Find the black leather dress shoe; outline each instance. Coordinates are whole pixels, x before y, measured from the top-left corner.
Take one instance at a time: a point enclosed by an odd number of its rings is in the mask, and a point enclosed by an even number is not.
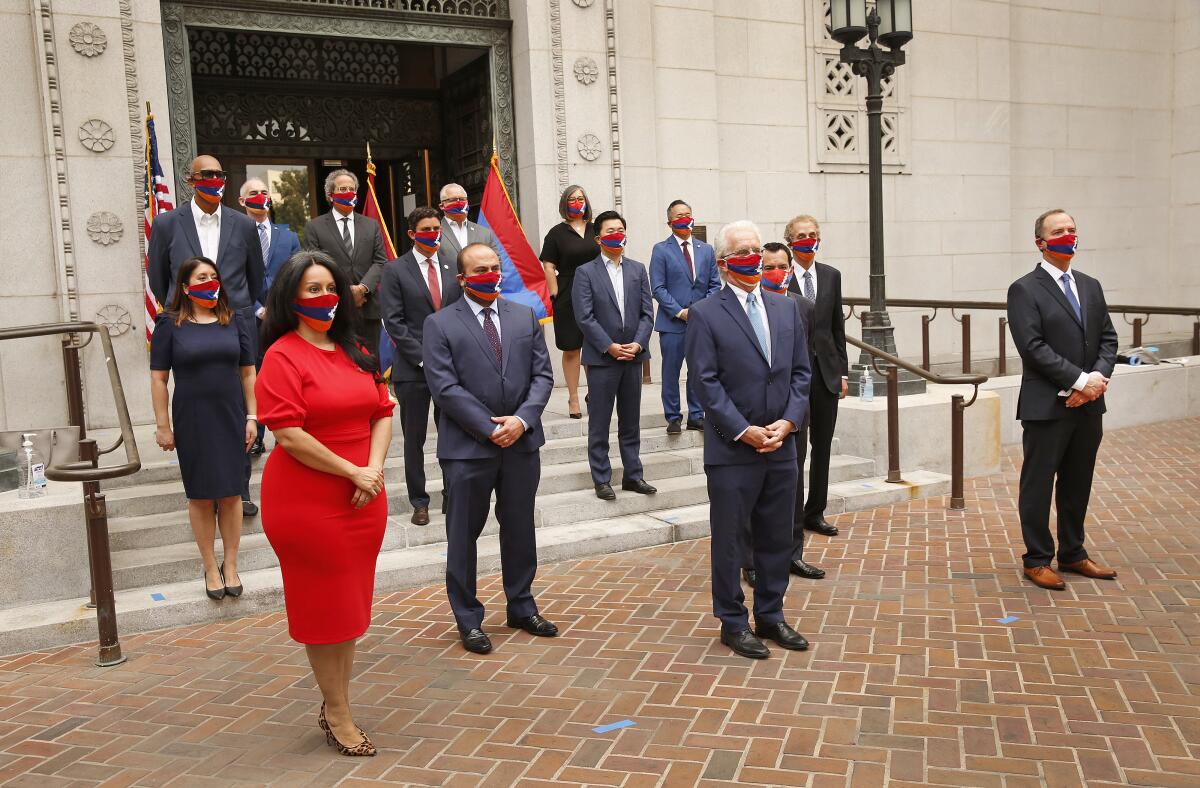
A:
[[[806,522],[803,526],[805,530],[831,537],[838,535],[839,532],[836,526],[829,523],[823,519],[815,522]]]
[[[259,507],[251,501],[242,499],[243,515],[245,517],[255,517],[259,512]]]
[[[634,480],[626,480],[622,482],[622,490],[630,491],[645,495],[651,495],[656,494],[657,489],[648,483],[643,479],[638,479]]]
[[[265,450],[265,447],[262,439],[256,439],[252,444],[249,453],[253,456],[259,456],[263,454]]]
[[[415,508],[410,520],[411,523],[418,526],[423,526],[428,525],[430,521],[429,517],[428,506],[422,506]]]
[[[595,491],[597,498],[610,501],[615,500],[616,496],[614,491],[610,484],[606,483],[599,484],[595,484]]]
[[[729,633],[722,628],[720,638],[722,643],[741,656],[753,659],[763,659],[770,656],[770,650],[748,629],[735,633]]]
[[[742,573],[742,580],[751,587],[756,586],[756,570],[749,568],[743,568]]]
[[[786,649],[793,650],[806,650],[809,644],[805,637],[801,635],[784,622],[773,624],[756,626],[755,633],[758,637],[769,639]]]
[[[533,635],[541,637],[556,637],[559,632],[557,627],[538,614],[522,618],[508,618],[506,624],[509,628],[522,629]]]
[[[703,431],[704,427],[704,421],[702,417],[701,419],[688,419],[686,425],[687,429],[690,430]]]
[[[679,435],[682,431],[682,422],[678,419],[675,419],[668,421],[666,432],[669,435]]]
[[[492,643],[486,634],[480,629],[472,629],[463,633],[460,629],[460,638],[465,649],[468,651],[479,654],[486,654],[492,652]]]
[[[793,560],[790,564],[790,573],[808,579],[823,579],[826,575],[826,571],[807,563],[802,560]]]

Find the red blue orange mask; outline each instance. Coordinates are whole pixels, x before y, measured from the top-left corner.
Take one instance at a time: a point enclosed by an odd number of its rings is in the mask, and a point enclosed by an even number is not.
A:
[[[267,193],[260,193],[262,194],[249,195],[244,198],[246,207],[257,210],[268,210],[271,206],[271,199]]]
[[[215,307],[218,301],[218,296],[220,288],[220,281],[215,279],[193,285],[188,285],[186,289],[186,293],[189,299],[195,304],[199,306],[211,309]]]
[[[488,272],[464,277],[463,282],[464,287],[477,299],[484,302],[493,302],[499,297],[501,290],[502,275],[497,272]]]
[[[690,234],[694,225],[694,221],[692,217],[681,217],[674,220],[669,223],[673,231],[682,235],[686,235]]]
[[[431,256],[440,247],[441,234],[440,230],[434,230],[430,231],[421,231],[415,232],[413,237],[414,243],[424,251],[425,251],[427,256]]]
[[[601,246],[610,249],[622,249],[626,246],[627,240],[624,232],[616,231],[601,236],[597,239]]]
[[[331,195],[332,203],[353,209],[357,203],[357,196],[356,192],[336,192]]]
[[[584,216],[586,212],[587,205],[585,200],[580,199],[567,201],[566,210],[569,217],[576,218]]]
[[[1045,250],[1046,256],[1055,261],[1062,263],[1069,263],[1075,254],[1077,247],[1077,236],[1074,234],[1066,234],[1045,241]]]
[[[761,284],[763,288],[778,294],[784,294],[789,286],[791,278],[791,271],[786,269],[774,269],[762,272],[762,277]]]
[[[740,257],[732,257],[726,258],[726,267],[729,278],[748,287],[758,286],[762,277],[762,259],[761,254],[751,254]]]
[[[443,210],[446,215],[457,218],[466,217],[468,209],[468,202],[465,200],[458,200],[447,203],[443,206]]]
[[[203,199],[211,203],[221,202],[226,184],[225,178],[204,178],[193,180],[193,186],[196,193]]]
[[[791,242],[790,246],[796,259],[805,263],[811,262],[815,257],[820,245],[820,238],[799,238]]]
[[[313,329],[320,332],[327,332],[332,325],[339,301],[338,294],[325,294],[323,295],[294,300],[293,309],[299,319]]]

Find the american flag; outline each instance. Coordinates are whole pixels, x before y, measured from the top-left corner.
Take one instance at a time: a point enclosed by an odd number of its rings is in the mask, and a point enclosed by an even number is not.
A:
[[[150,287],[148,276],[148,253],[150,236],[154,217],[159,213],[172,210],[174,206],[159,158],[154,126],[154,119],[147,106],[147,114],[145,123],[146,141],[146,169],[144,231],[147,254],[143,260],[143,281],[147,348],[149,345],[156,318],[160,311],[160,307]]]

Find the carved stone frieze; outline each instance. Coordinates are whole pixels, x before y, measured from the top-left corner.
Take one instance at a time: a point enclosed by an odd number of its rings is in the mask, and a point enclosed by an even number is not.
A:
[[[565,81],[563,62],[563,43],[560,0],[550,0],[549,11],[551,42],[552,91],[553,101],[556,168],[556,177],[559,192],[568,186],[568,158],[566,123]]]

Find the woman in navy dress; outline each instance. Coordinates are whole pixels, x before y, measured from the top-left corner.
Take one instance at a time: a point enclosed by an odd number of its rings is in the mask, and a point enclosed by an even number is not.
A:
[[[236,562],[242,523],[242,493],[246,453],[256,436],[254,342],[244,318],[229,308],[214,262],[204,257],[189,258],[180,267],[171,305],[158,319],[152,336],[150,355],[152,399],[157,426],[154,440],[165,451],[178,450],[178,459],[193,532],[203,561],[206,595],[215,600],[243,593]],[[219,522],[224,558],[219,565],[215,555],[215,533]],[[174,394],[168,418],[168,377],[174,375]]]

